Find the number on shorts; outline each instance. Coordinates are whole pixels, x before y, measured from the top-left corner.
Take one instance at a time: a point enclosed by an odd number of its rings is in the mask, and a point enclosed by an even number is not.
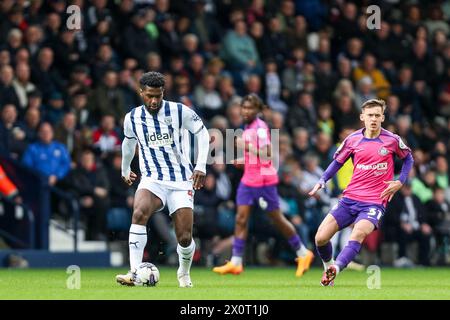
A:
[[[378,220],[380,219],[382,215],[382,211],[381,210],[374,207],[370,208],[370,209],[368,213],[369,216],[377,216],[376,219]]]

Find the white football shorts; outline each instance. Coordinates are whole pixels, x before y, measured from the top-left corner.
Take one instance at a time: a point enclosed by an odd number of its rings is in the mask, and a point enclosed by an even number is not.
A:
[[[177,210],[181,208],[189,208],[193,209],[194,205],[194,192],[193,188],[192,181],[183,181],[179,182],[167,181],[161,181],[152,179],[148,177],[142,177],[137,189],[145,189],[149,191],[158,197],[162,201],[163,205],[158,211],[162,210],[167,204],[170,216]]]

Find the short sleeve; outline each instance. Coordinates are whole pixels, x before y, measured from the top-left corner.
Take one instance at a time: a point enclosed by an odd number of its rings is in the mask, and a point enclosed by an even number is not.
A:
[[[349,157],[350,157],[352,153],[352,149],[350,146],[350,142],[348,138],[347,137],[334,153],[333,159],[342,164],[346,162]]]
[[[183,105],[182,109],[182,113],[183,113],[182,117],[183,121],[182,126],[194,134],[198,133],[203,127],[203,123],[200,117],[191,109]]]
[[[395,153],[400,159],[404,159],[407,155],[411,153],[411,149],[403,142],[402,138],[397,135],[395,137],[397,141],[396,145],[395,146]]]
[[[124,136],[127,138],[131,139],[135,139],[137,138],[132,127],[132,125],[130,113],[127,113],[124,119],[124,126],[123,124],[124,130]]]

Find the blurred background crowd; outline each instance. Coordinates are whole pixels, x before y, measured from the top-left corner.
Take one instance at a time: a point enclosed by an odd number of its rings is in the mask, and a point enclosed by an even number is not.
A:
[[[377,97],[387,100],[385,128],[398,134],[413,151],[415,165],[409,181],[389,204],[383,226],[366,242],[366,249],[380,259],[385,249],[381,244],[392,243],[396,249],[392,261],[400,266],[448,263],[450,224],[450,191],[448,173],[450,130],[450,1],[369,1],[381,8],[380,29],[367,28],[367,1],[323,0],[116,0],[2,0],[0,5],[0,154],[19,161],[46,176],[50,186],[75,194],[78,199],[87,240],[108,240],[120,238],[120,231],[112,232],[111,217],[122,214],[130,217],[134,191],[121,183],[120,172],[123,116],[132,108],[141,104],[138,93],[140,76],[147,71],[160,71],[166,78],[165,99],[179,101],[192,108],[202,117],[208,128],[241,128],[240,98],[249,93],[258,94],[265,102],[264,118],[273,129],[279,129],[279,192],[282,198],[282,210],[297,228],[308,246],[312,249],[314,232],[351,177],[352,163],[347,163],[324,192],[314,199],[306,195],[332,160],[333,153],[348,134],[360,127],[359,108],[364,101]],[[201,242],[195,262],[213,264],[230,248],[234,222],[234,196],[242,171],[231,165],[215,164],[209,167],[205,185],[195,196],[195,235]],[[250,225],[252,239],[247,258],[256,263],[290,263],[293,259],[285,241],[271,229],[262,212],[256,210]],[[151,221],[151,243],[160,243],[165,254],[160,257],[168,261],[177,244],[167,215],[156,214]],[[66,9],[71,4],[81,9],[81,29],[71,30]],[[3,194],[22,202],[20,192],[11,187]],[[410,242],[418,242],[416,254],[407,256]],[[55,215],[65,215],[56,200],[52,200]],[[123,240],[128,234],[128,226],[123,228]]]

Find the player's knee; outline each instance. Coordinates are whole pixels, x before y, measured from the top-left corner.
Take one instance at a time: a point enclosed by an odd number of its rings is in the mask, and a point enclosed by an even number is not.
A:
[[[146,224],[147,220],[147,218],[143,210],[139,209],[135,209],[133,212],[132,221],[133,224],[139,224],[143,225]]]
[[[352,234],[351,239],[353,239],[359,242],[361,242],[367,237],[368,233],[364,231],[360,230],[354,230],[354,232]]]
[[[329,241],[330,240],[326,237],[325,237],[323,233],[319,232],[315,234],[315,240],[316,246],[322,246],[326,245]]]
[[[191,244],[192,240],[192,237],[190,233],[189,232],[185,232],[181,234],[178,240],[178,243],[183,247],[187,247]]]

